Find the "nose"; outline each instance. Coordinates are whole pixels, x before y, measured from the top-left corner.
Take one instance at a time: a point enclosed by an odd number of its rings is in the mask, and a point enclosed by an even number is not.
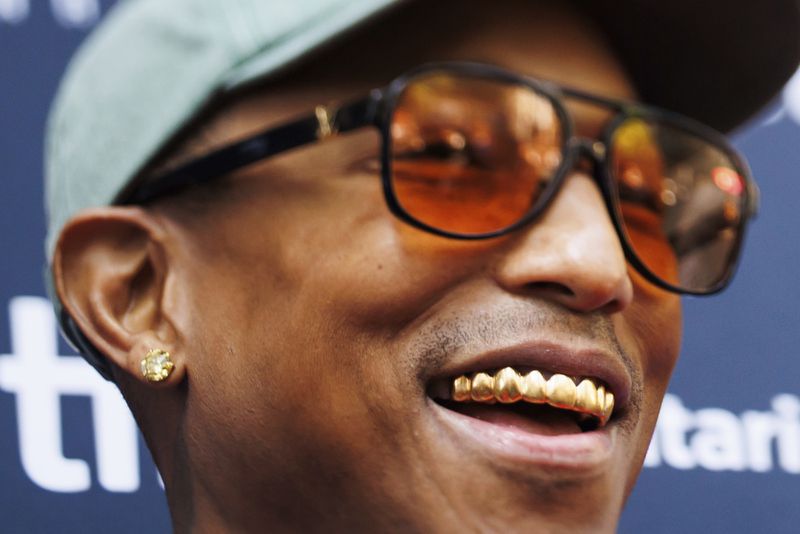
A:
[[[610,313],[623,310],[633,300],[633,287],[624,253],[600,192],[594,181],[586,173],[576,172],[568,177],[544,214],[529,226],[515,233],[496,266],[496,281],[509,292],[528,295],[535,294],[581,312],[602,310]]]

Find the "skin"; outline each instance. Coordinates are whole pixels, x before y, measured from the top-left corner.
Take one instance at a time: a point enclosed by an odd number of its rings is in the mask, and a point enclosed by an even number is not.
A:
[[[179,532],[338,530],[375,531],[437,531],[613,532],[640,469],[680,344],[680,299],[649,284],[628,266],[596,184],[582,167],[574,169],[548,210],[534,224],[500,239],[465,243],[425,234],[395,219],[385,206],[379,181],[362,163],[375,155],[377,133],[366,130],[291,152],[240,171],[213,189],[213,202],[193,192],[147,207],[103,207],[78,214],[63,231],[54,261],[59,296],[88,337],[112,362],[115,378],[139,422],[165,481],[174,527]],[[461,20],[424,39],[424,45],[377,55],[357,37],[279,81],[235,98],[204,123],[204,144],[221,144],[339,97],[360,96],[411,66],[432,59],[478,59],[614,97],[634,98],[631,82],[595,30],[579,14],[522,1],[489,8],[466,2]],[[436,417],[426,390],[429,379],[457,359],[530,342],[559,343],[574,351],[593,350],[612,355],[631,382],[631,401],[614,422],[616,438],[607,460],[591,469],[535,465],[498,458],[452,435]],[[177,369],[163,384],[149,385],[138,372],[139,359],[153,346],[171,352]],[[595,135],[607,117],[575,106],[580,135]],[[360,53],[359,69],[348,69],[350,53]]]

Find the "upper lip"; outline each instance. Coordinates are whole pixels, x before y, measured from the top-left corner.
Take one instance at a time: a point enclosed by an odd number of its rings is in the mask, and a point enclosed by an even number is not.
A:
[[[548,342],[530,342],[488,351],[475,355],[454,359],[437,372],[432,380],[451,378],[470,373],[507,367],[532,368],[545,372],[558,373],[573,377],[594,378],[604,382],[615,396],[615,414],[623,411],[629,400],[631,389],[631,376],[620,357],[611,351],[598,348],[571,348],[565,345]]]

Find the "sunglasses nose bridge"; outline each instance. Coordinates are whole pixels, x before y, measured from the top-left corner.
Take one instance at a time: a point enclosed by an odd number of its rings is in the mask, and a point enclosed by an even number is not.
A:
[[[601,165],[605,160],[607,152],[607,147],[605,143],[601,141],[588,138],[575,138],[571,143],[570,150],[574,152],[579,161],[584,161],[588,160],[594,165]]]
[[[581,137],[572,139],[568,147],[568,154],[567,158],[568,168],[567,172],[576,171],[581,172],[592,179],[595,183],[599,190],[609,216],[614,223],[615,230],[623,250],[628,254],[624,236],[614,214],[615,210],[611,183],[606,171],[608,148],[606,143],[596,139]]]
[[[607,147],[605,143],[601,141],[588,138],[574,138],[570,143],[568,149],[569,155],[568,160],[569,170],[577,170],[586,174],[594,179],[603,192],[605,188],[600,177],[600,170],[605,163],[607,152]]]

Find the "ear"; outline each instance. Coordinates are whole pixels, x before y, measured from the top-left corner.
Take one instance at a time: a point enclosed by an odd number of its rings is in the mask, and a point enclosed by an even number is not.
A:
[[[162,349],[172,354],[174,369],[161,387],[180,384],[185,372],[185,362],[179,357],[178,336],[164,305],[165,286],[169,279],[169,263],[166,248],[167,235],[162,222],[154,215],[139,207],[106,207],[85,210],[70,220],[62,231],[56,247],[53,262],[54,280],[58,295],[67,311],[90,342],[116,367],[146,383],[140,368],[142,360],[152,349]]]

